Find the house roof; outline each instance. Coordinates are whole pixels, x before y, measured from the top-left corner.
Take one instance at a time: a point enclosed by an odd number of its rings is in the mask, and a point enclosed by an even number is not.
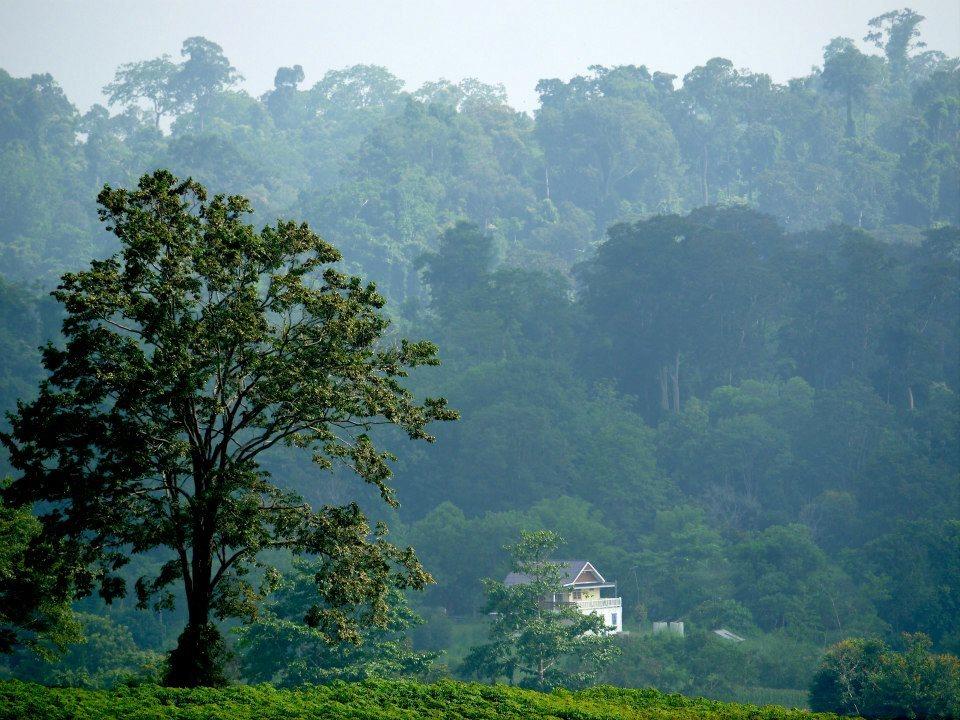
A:
[[[596,576],[597,580],[588,580],[578,584],[589,585],[607,584],[604,578],[588,560],[548,560],[547,562],[560,565],[561,581],[564,586],[573,586],[585,571],[590,571]],[[505,585],[512,586],[531,582],[532,578],[529,574],[512,572],[506,576],[504,581]]]

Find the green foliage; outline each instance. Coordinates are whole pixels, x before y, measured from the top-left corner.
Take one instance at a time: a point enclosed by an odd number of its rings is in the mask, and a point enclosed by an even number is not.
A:
[[[614,638],[621,656],[600,674],[599,681],[623,687],[654,687],[666,691],[721,699],[742,698],[754,693],[784,689],[803,688],[808,685],[821,650],[816,644],[796,640],[781,634],[758,635],[755,629],[741,631],[749,638],[742,642],[733,642],[719,637],[694,625],[689,625],[685,637],[664,633],[633,632]],[[794,695],[796,707],[806,707],[806,696]]]
[[[612,226],[608,241],[601,245],[595,257],[578,269],[583,284],[582,303],[597,337],[590,358],[601,375],[616,377],[625,391],[638,396],[648,417],[667,411],[679,412],[686,397],[700,388],[713,387],[732,377],[754,377],[769,371],[767,360],[774,318],[770,314],[780,281],[760,256],[773,257],[783,242],[781,230],[770,219],[742,209],[703,209],[684,217],[664,215],[636,223]],[[723,308],[722,312],[705,311],[709,307]]]
[[[427,267],[424,274],[433,295],[433,302],[436,307],[445,309],[454,305],[457,297],[460,293],[468,293],[476,287],[489,272],[494,262],[494,250],[492,238],[483,234],[478,227],[464,222],[460,222],[452,228],[446,230],[440,238],[438,251],[424,256],[419,261]]]
[[[845,640],[831,647],[823,658],[810,687],[810,702],[814,709],[861,715],[870,718],[953,718],[960,714],[960,659],[951,655],[930,653],[930,639],[921,634],[903,636],[907,646],[903,652],[890,651],[881,641],[859,639]]]
[[[303,224],[281,222],[258,233],[243,221],[251,206],[242,196],[208,198],[201,186],[160,171],[142,178],[136,191],[105,188],[99,197],[102,218],[122,241],[123,253],[91,264],[91,270],[65,275],[55,297],[65,305],[64,349],[46,346],[43,363],[50,374],[34,403],[20,403],[10,431],[1,436],[20,475],[3,493],[15,503],[54,503],[42,516],[42,543],[65,545],[75,594],[82,597],[97,587],[106,601],[126,594],[125,579],[116,573],[134,554],[164,547],[173,555],[152,575],[136,580],[139,605],[170,608],[174,601],[170,585],[182,584],[190,619],[171,662],[169,678],[178,684],[220,681],[217,665],[223,654],[211,618],[252,616],[262,592],[246,577],[264,549],[283,548],[325,558],[316,583],[327,606],[314,614],[312,624],[333,638],[354,638],[359,620],[344,611],[370,601],[362,622],[387,623],[385,597],[391,586],[422,588],[430,579],[412,553],[387,543],[382,524],[374,532],[356,503],[314,511],[296,495],[272,485],[257,456],[278,444],[309,450],[321,469],[340,461],[378,490],[385,503],[396,504],[389,484],[391,455],[377,450],[369,434],[375,424],[395,424],[412,439],[433,440],[424,429],[428,422],[455,418],[441,398],[419,405],[398,381],[409,367],[437,364],[433,344],[403,342],[395,347],[374,346],[389,322],[378,312],[384,302],[374,289],[329,267],[341,256]],[[322,274],[322,285],[309,279],[312,273]]]
[[[103,89],[111,105],[121,105],[136,108],[138,101],[144,100],[150,103],[155,126],[159,128],[163,116],[177,113],[183,106],[174,89],[174,78],[178,69],[169,56],[165,55],[155,59],[121,65],[116,71],[115,80]]]
[[[43,373],[35,347],[57,337],[58,315],[40,296],[61,274],[118,251],[122,239],[100,231],[91,199],[104,183],[127,188],[156,166],[254,201],[257,226],[276,232],[276,217],[307,217],[343,254],[340,271],[376,279],[395,325],[383,328],[376,350],[411,336],[435,338],[444,349],[444,367],[410,374],[417,396],[443,394],[464,412],[464,422],[442,426],[430,453],[386,427],[369,434],[398,454],[390,484],[405,504],[394,513],[345,467],[319,476],[309,454],[279,442],[259,457],[260,481],[244,471],[227,540],[261,545],[271,530],[251,521],[259,482],[273,487],[266,498],[323,513],[355,503],[364,511],[336,516],[361,533],[360,515],[389,520],[439,582],[424,595],[419,640],[458,661],[482,624],[473,620],[483,601],[479,579],[507,571],[496,549],[523,530],[559,528],[574,549],[619,581],[627,619],[683,619],[698,633],[722,624],[749,638],[742,654],[705,643],[655,646],[655,660],[636,659],[652,683],[725,697],[759,697],[805,687],[821,648],[846,636],[926,631],[939,652],[959,650],[955,521],[960,515],[960,331],[960,194],[960,73],[956,59],[922,47],[922,16],[905,8],[873,18],[867,39],[882,55],[839,37],[825,48],[822,68],[783,83],[722,58],[707,59],[681,78],[643,66],[592,67],[568,81],[544,79],[534,115],[513,111],[500,87],[468,79],[408,88],[385,68],[360,64],[308,79],[298,64],[277,69],[273,89],[258,99],[236,88],[237,71],[216,42],[190,37],[180,57],[126,63],[105,91],[119,115],[97,105],[81,116],[49,75],[15,78],[0,70],[0,276],[0,406],[34,399]],[[14,574],[27,584],[10,590],[10,607],[32,613],[31,588],[68,595],[95,588],[74,548],[52,541]],[[189,618],[188,602],[137,615],[131,602],[99,609],[91,597],[77,609],[105,614],[142,648],[166,649]],[[153,599],[179,595],[175,556],[161,546],[107,572],[133,586],[137,578],[176,580]],[[220,610],[251,610],[269,575],[252,563],[246,576],[229,575]],[[241,220],[224,224],[231,243],[251,240]],[[187,331],[170,348],[212,350]],[[726,667],[742,660],[755,687],[745,687]],[[135,388],[141,378],[113,376]]]
[[[107,720],[133,718],[181,720],[204,718],[238,720],[321,717],[342,720],[411,720],[422,718],[443,718],[525,720],[556,717],[601,720],[613,717],[629,720],[829,720],[837,716],[768,706],[739,705],[663,694],[654,690],[623,690],[607,686],[572,692],[561,689],[548,694],[525,689],[444,681],[429,686],[408,681],[371,680],[355,684],[338,683],[296,691],[278,690],[266,685],[242,686],[219,690],[209,688],[182,690],[143,686],[119,689],[110,692],[51,688],[17,682],[0,683],[0,720],[12,720],[27,716],[41,720]]]
[[[36,392],[36,385],[41,377],[39,346],[56,332],[56,311],[52,302],[39,298],[38,294],[23,287],[0,280],[0,342],[4,348],[3,361],[0,365],[0,408],[14,408],[17,400],[27,398]],[[0,468],[5,464],[0,459]]]
[[[319,564],[296,560],[292,576],[285,577],[283,583],[253,622],[240,629],[239,650],[243,677],[253,682],[269,682],[281,686],[323,683],[339,680],[353,681],[365,679],[425,675],[438,653],[422,653],[411,651],[405,634],[423,622],[409,607],[403,594],[394,589],[388,599],[387,621],[384,626],[361,625],[357,641],[334,643],[324,633],[304,622],[322,601],[317,592],[315,577],[322,569]]]
[[[879,79],[880,67],[876,59],[862,54],[850,38],[836,38],[825,48],[823,72],[821,76],[825,89],[842,95],[845,101],[847,121],[847,134],[852,137],[856,134],[854,116],[854,103],[864,102],[869,87]]]
[[[16,678],[57,686],[105,688],[117,685],[157,681],[163,664],[162,657],[157,653],[141,650],[135,642],[129,629],[104,616],[87,613],[74,613],[79,633],[53,662],[27,649],[20,649],[8,660],[7,671]]]
[[[565,271],[587,257],[610,223],[714,204],[744,204],[775,215],[791,230],[810,229],[831,221],[895,232],[903,222],[917,228],[960,220],[956,134],[958,69],[955,59],[922,48],[920,14],[905,8],[871,19],[867,37],[884,56],[861,53],[848,38],[835,38],[825,49],[823,68],[781,84],[763,73],[736,69],[730,59],[710,58],[681,79],[643,66],[592,67],[566,82],[546,78],[537,84],[540,102],[532,118],[509,107],[502,87],[467,78],[455,84],[441,79],[405,93],[402,82],[382,66],[360,65],[330,71],[306,88],[302,65],[277,68],[274,88],[259,99],[236,90],[239,73],[216,42],[196,35],[183,41],[179,61],[166,56],[122,64],[104,91],[112,106],[123,110],[111,132],[114,150],[104,154],[103,135],[79,126],[80,116],[49,76],[3,78],[0,153],[5,203],[0,214],[5,277],[21,280],[43,275],[47,282],[82,263],[92,250],[113,250],[94,241],[95,219],[85,206],[87,197],[103,182],[128,183],[157,165],[252,198],[272,216],[297,214],[324,228],[346,255],[351,271],[378,278],[392,300],[422,299],[424,292],[415,267],[418,256],[436,249],[435,237],[459,220],[470,220],[495,237],[501,254],[511,265]],[[160,134],[164,119],[173,119],[170,135]]]
[[[919,521],[899,523],[886,534],[866,545],[858,555],[852,570],[864,578],[879,611],[891,626],[894,633],[914,631],[926,633],[940,645],[956,653],[960,648],[960,608],[957,603],[960,596],[960,556],[956,550],[960,545],[960,521],[950,521],[940,525]]]
[[[0,653],[8,654],[23,645],[46,659],[55,656],[81,638],[78,625],[71,611],[72,588],[68,573],[69,567],[60,554],[59,544],[42,542],[42,525],[28,508],[0,504]]]
[[[550,197],[578,203],[594,216],[600,228],[618,216],[672,209],[679,180],[679,147],[668,123],[656,106],[654,87],[647,69],[627,66],[610,69],[594,65],[592,75],[575,77],[566,83],[556,80],[541,80],[536,87],[540,97],[536,132],[544,148],[545,171],[551,184]]]
[[[519,543],[506,547],[511,557],[511,571],[525,577],[526,581],[511,585],[492,579],[484,579],[488,599],[484,611],[493,615],[488,643],[474,647],[464,660],[461,671],[468,675],[488,678],[493,681],[505,676],[512,684],[517,676],[521,685],[543,690],[559,686],[581,686],[591,681],[616,655],[601,615],[583,614],[576,607],[556,600],[563,591],[561,566],[548,559],[563,541],[551,531],[522,532]]]

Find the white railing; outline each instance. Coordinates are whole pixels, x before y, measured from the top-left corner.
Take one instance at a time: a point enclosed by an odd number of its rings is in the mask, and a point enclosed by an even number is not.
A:
[[[582,610],[591,610],[613,608],[617,608],[621,607],[621,598],[605,598],[586,600],[577,600],[572,603]]]

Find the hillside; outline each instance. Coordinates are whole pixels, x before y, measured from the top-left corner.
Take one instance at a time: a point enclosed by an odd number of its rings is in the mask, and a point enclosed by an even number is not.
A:
[[[241,687],[221,695],[102,695],[15,688],[17,717],[86,702],[163,718],[186,702],[201,718],[241,702],[224,717],[281,714],[307,699],[329,714],[330,690],[293,696],[241,689],[265,682],[280,688],[380,679],[500,681],[520,665],[503,659],[521,647],[488,590],[514,569],[511,551],[526,533],[547,532],[563,540],[548,558],[586,558],[603,576],[610,622],[622,628],[603,664],[566,652],[596,676],[540,678],[540,688],[600,685],[802,708],[825,661],[845,671],[850,652],[897,678],[882,698],[960,697],[960,155],[960,37],[945,45],[913,9],[893,9],[857,24],[825,12],[812,30],[823,61],[788,80],[775,70],[786,44],[743,67],[742,43],[693,44],[681,78],[632,34],[629,54],[616,58],[580,45],[573,65],[544,67],[530,113],[510,105],[499,72],[408,86],[386,66],[406,59],[362,53],[310,64],[317,42],[259,58],[229,40],[229,26],[263,30],[258,19],[205,26],[192,4],[163,48],[153,41],[154,16],[142,8],[143,43],[124,37],[99,77],[88,54],[32,37],[52,23],[25,23],[36,62],[0,67],[0,477],[0,679],[107,691],[123,679],[208,686],[224,678]],[[518,702],[517,716],[592,716],[595,694],[567,700],[496,690],[497,703],[477,700],[481,717]],[[103,87],[104,105],[88,108],[44,58],[56,52]],[[337,29],[322,3],[302,13],[270,13],[302,27]],[[410,686],[413,695],[482,693],[471,686]],[[65,651],[51,663],[31,652],[37,633]],[[158,671],[173,648],[188,669],[161,679]],[[858,698],[810,706],[871,713]],[[268,92],[253,96],[239,78],[262,72]],[[619,692],[598,712],[628,717]],[[55,19],[90,47],[101,46],[60,15]],[[490,48],[529,44],[493,34]],[[684,633],[656,632],[671,620],[683,622]],[[460,20],[437,37],[458,38]]]
[[[509,687],[447,681],[429,684],[400,681],[370,681],[353,684],[337,683],[301,691],[280,691],[269,686],[237,686],[226,689],[177,690],[148,686],[101,691],[47,687],[14,681],[0,684],[0,720],[31,718],[36,720],[149,719],[269,720],[273,718],[378,719],[422,718],[505,719],[561,718],[573,720],[689,718],[772,720],[831,718],[836,716],[770,706],[762,707],[718,702],[665,694],[652,690],[628,690],[602,686],[577,692],[559,691],[549,694]]]

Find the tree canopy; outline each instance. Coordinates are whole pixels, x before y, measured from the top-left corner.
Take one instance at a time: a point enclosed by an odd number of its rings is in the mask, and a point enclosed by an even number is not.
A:
[[[527,581],[511,585],[492,578],[484,579],[488,599],[484,611],[493,614],[489,642],[473,647],[464,661],[464,672],[493,680],[505,676],[512,684],[517,676],[521,685],[543,690],[559,686],[570,687],[587,683],[614,658],[615,652],[602,617],[596,614],[582,614],[579,609],[555,600],[563,591],[561,566],[549,558],[563,541],[559,536],[549,531],[522,532],[518,543],[504,548],[510,553],[512,571],[526,577]]]
[[[386,623],[385,597],[392,586],[422,588],[430,579],[412,553],[389,544],[380,525],[370,540],[371,526],[357,504],[314,510],[298,496],[274,485],[258,461],[261,454],[279,443],[304,449],[321,469],[340,463],[377,488],[386,503],[397,504],[389,480],[391,455],[376,448],[369,432],[378,424],[394,424],[414,439],[431,440],[426,424],[456,417],[439,398],[418,404],[399,381],[411,367],[437,363],[433,344],[403,341],[392,348],[378,343],[387,326],[375,288],[332,268],[340,254],[303,224],[281,221],[258,232],[244,222],[250,202],[239,196],[209,198],[200,184],[160,171],[142,178],[135,191],[105,187],[99,198],[102,219],[122,242],[122,253],[92,264],[88,271],[66,274],[54,296],[65,306],[64,347],[46,346],[43,361],[50,374],[33,402],[20,403],[10,431],[1,436],[19,476],[3,492],[15,504],[44,502],[42,537],[70,544],[79,596],[97,590],[108,601],[127,592],[119,571],[134,553],[165,547],[173,555],[152,575],[136,581],[139,604],[173,605],[172,583],[182,584],[189,621],[171,660],[169,680],[177,684],[210,684],[220,669],[203,661],[215,632],[210,619],[253,615],[259,590],[247,577],[264,549],[281,548],[327,559],[318,578],[322,600],[311,620],[320,630],[337,639],[356,637],[358,620],[343,610],[368,602],[367,622]]]

